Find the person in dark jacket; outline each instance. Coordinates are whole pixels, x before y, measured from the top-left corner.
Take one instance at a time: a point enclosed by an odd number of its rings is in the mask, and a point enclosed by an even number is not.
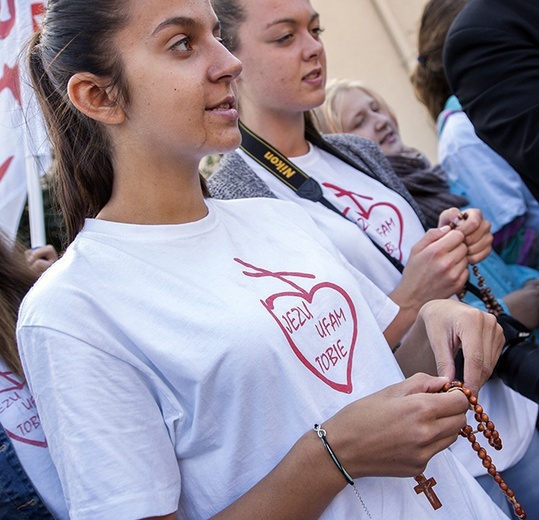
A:
[[[539,4],[533,0],[472,0],[460,13],[451,27],[444,49],[444,65],[450,85],[475,127],[478,136],[509,162],[521,176],[537,200],[539,196]]]

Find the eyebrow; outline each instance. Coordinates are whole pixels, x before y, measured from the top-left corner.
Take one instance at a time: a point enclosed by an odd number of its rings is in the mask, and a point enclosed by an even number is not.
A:
[[[183,17],[172,17],[165,20],[158,25],[151,34],[152,37],[155,36],[160,32],[172,26],[180,26],[185,27],[191,29],[201,26],[200,22],[190,17]],[[218,20],[213,27],[214,31],[220,30],[221,26],[220,22]]]
[[[288,18],[281,18],[283,19],[278,19],[269,23],[266,25],[266,29],[279,24],[296,24],[298,23],[296,19]],[[309,21],[309,25],[314,21],[320,17],[319,13],[314,13]]]

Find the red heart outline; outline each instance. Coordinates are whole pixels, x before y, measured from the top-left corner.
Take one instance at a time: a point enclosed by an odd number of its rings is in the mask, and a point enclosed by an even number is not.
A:
[[[353,358],[358,332],[358,328],[357,317],[354,305],[349,295],[340,287],[330,282],[325,282],[314,285],[309,292],[302,290],[278,293],[269,297],[265,301],[261,300],[264,306],[277,322],[293,351],[301,362],[317,377],[330,387],[340,392],[349,393],[353,392],[352,377],[351,379]],[[274,303],[277,298],[286,297],[297,297],[305,300],[310,304],[312,304],[316,293],[323,289],[329,289],[338,292],[344,299],[348,305],[351,317],[353,321],[353,329],[348,354],[346,370],[346,383],[340,383],[328,378],[323,374],[306,358],[301,349],[295,342],[281,320],[274,312],[275,307]]]
[[[348,207],[342,212],[345,216],[355,223],[366,233],[366,228],[360,225],[357,219],[350,215],[350,210],[355,209],[361,218],[365,219],[368,223],[373,210],[382,206],[388,207],[393,210],[397,217],[399,228],[398,251],[399,254],[397,260],[402,261],[403,222],[403,218],[401,213],[397,206],[389,202],[377,202],[366,208],[356,199],[360,198],[366,200],[373,200],[373,197],[364,196],[347,190],[331,183],[323,183],[323,186],[333,191],[335,196],[338,198],[348,197],[355,207],[355,208]],[[384,237],[377,232],[377,235],[383,239]],[[386,251],[391,255],[393,251]]]

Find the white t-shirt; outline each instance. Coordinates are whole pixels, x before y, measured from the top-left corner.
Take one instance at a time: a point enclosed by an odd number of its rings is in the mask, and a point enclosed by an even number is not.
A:
[[[207,200],[209,215],[198,221],[182,225],[148,226],[89,220],[66,254],[45,273],[23,302],[18,333],[23,363],[48,436],[52,454],[69,497],[72,519],[137,518],[170,513],[178,508],[180,519],[206,519],[234,501],[274,468],[301,435],[351,402],[402,379],[402,374],[382,334],[397,312],[395,304],[346,262],[298,205],[263,198],[228,201]],[[438,481],[435,490],[444,506],[435,513],[436,518],[499,518],[504,516],[447,450],[431,459],[425,473]],[[434,512],[424,495],[416,495],[412,478],[363,478],[356,482],[373,518],[433,518]],[[349,485],[331,502],[322,519],[347,519],[361,516],[361,506]]]
[[[365,214],[372,215],[371,208],[386,208],[378,222],[402,222],[401,227],[386,226],[393,231],[388,236],[392,244],[402,242],[402,263],[406,265],[411,247],[424,236],[425,230],[412,208],[400,195],[328,153],[310,145],[310,151],[304,156],[292,158],[292,162],[306,173],[320,182],[323,187],[324,196],[342,211],[354,211],[356,215]],[[238,150],[239,154],[279,198],[292,200],[307,209],[316,222],[351,264],[359,270],[386,294],[390,294],[401,281],[402,276],[377,249],[373,247],[368,238],[358,230],[358,226],[324,207],[321,203],[300,198],[291,189],[242,151]],[[538,405],[515,392],[498,380],[493,380],[486,383],[480,394],[481,404],[491,416],[504,443],[504,449],[491,455],[497,467],[501,472],[520,460],[528,448],[534,433],[538,410]],[[474,476],[486,475],[486,471],[478,457],[473,456],[465,439],[459,439],[452,448],[462,462]],[[377,224],[370,225],[370,220],[364,226],[374,239],[376,234],[371,231],[384,227]],[[475,425],[473,413],[469,413],[469,424]],[[450,116],[446,126],[459,115]],[[341,186],[338,190],[327,186]],[[520,418],[516,425],[516,413]],[[400,230],[401,234],[396,234],[396,230]],[[336,194],[344,194],[341,198]]]
[[[371,239],[405,265],[414,242],[409,237],[424,233],[424,229],[417,215],[407,201],[396,192],[330,154],[309,143],[310,150],[306,155],[289,159],[297,166],[320,184],[326,199],[347,216],[347,219],[328,209],[320,203],[301,198],[291,189],[240,149],[238,153],[275,194],[278,198],[296,202],[306,209],[315,221],[352,265],[371,279],[380,279],[379,287],[387,294],[399,283],[401,275],[378,249],[372,247]]]
[[[21,382],[20,378],[10,371],[0,358],[0,422],[11,441],[22,466],[50,512],[58,519],[68,519],[67,509],[57,472],[52,462],[45,437],[35,403],[26,384]]]

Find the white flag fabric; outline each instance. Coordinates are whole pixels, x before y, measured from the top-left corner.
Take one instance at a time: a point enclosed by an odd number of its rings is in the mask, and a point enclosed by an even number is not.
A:
[[[31,199],[36,200],[39,207],[42,192],[36,193],[39,188],[39,182],[32,179],[46,172],[51,162],[51,152],[35,96],[29,84],[24,57],[26,44],[41,22],[46,0],[0,0],[0,229],[9,237],[15,237],[27,195],[27,171],[30,176],[30,183],[34,191]],[[42,202],[38,210],[38,221],[42,216]]]

